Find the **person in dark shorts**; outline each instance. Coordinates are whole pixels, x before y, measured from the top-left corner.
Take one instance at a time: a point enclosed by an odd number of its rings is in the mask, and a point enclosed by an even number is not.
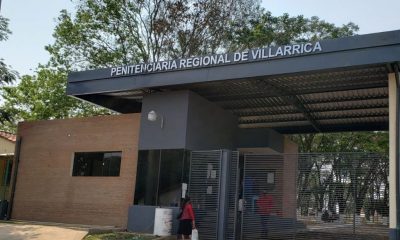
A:
[[[193,208],[189,197],[187,195],[183,201],[181,209],[181,215],[179,219],[179,225],[177,235],[177,239],[190,239],[189,235],[190,236],[192,232],[192,229],[195,229],[195,218]]]

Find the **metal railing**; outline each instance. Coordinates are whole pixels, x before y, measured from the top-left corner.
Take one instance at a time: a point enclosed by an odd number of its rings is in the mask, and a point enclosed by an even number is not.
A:
[[[239,168],[239,153],[234,151],[220,150],[213,151],[191,151],[191,160],[189,188],[189,193],[191,197],[196,216],[197,227],[201,235],[201,239],[208,240],[214,240],[223,235],[224,240],[232,240],[236,239],[237,217],[238,219],[237,209],[238,197],[240,186],[239,179],[240,175]],[[222,168],[223,154],[224,152],[228,158],[224,160],[229,162],[227,172]],[[227,177],[227,182],[226,186],[221,186],[223,177]],[[225,199],[220,194],[226,194],[226,202],[222,204],[220,199]],[[221,206],[225,207],[227,211],[220,211]],[[224,224],[222,226],[219,221],[223,219]],[[222,216],[220,212],[225,212]]]

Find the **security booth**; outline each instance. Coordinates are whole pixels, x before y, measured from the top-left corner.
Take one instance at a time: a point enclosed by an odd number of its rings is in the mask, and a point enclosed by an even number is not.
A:
[[[191,195],[201,239],[263,239],[267,237],[279,239],[386,239],[399,239],[398,226],[400,215],[396,210],[400,202],[398,170],[398,91],[400,52],[400,30],[330,40],[247,50],[241,52],[200,56],[69,73],[67,94],[130,116],[114,116],[113,124],[105,123],[108,119],[83,120],[91,129],[85,132],[96,139],[79,149],[77,142],[81,125],[71,122],[75,127],[62,135],[71,151],[68,164],[61,160],[64,168],[74,168],[76,153],[95,151],[121,152],[117,178],[71,178],[71,173],[64,173],[68,182],[62,186],[72,192],[102,185],[109,187],[110,195],[101,200],[114,199],[110,181],[121,187],[113,192],[124,195],[117,209],[108,209],[106,225],[118,220],[119,225],[133,231],[152,232],[155,209],[160,206],[178,212],[180,198],[186,194]],[[354,131],[388,131],[390,135],[390,158],[373,154],[298,154],[297,147],[285,134]],[[18,208],[22,206],[23,195],[18,186],[29,180],[21,175],[16,184],[13,212],[21,219],[25,216]],[[90,195],[83,201],[74,195],[68,195],[72,208],[79,208],[90,201]],[[99,146],[100,133],[118,140],[110,147],[104,142]],[[103,204],[81,215],[81,223],[87,220]],[[25,126],[20,137],[29,138],[32,128]],[[21,171],[23,161],[24,143],[21,149]],[[111,126],[115,132],[104,131]],[[369,206],[379,204],[383,204],[381,208]],[[67,221],[74,221],[72,214]],[[95,121],[91,126],[86,121]],[[360,199],[361,194],[369,199]]]

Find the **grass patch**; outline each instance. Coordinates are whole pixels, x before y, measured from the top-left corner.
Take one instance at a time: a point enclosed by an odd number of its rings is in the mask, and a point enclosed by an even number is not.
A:
[[[143,234],[139,234],[123,232],[118,232],[114,233],[96,234],[90,234],[85,237],[84,240],[151,240],[156,238],[157,237]]]

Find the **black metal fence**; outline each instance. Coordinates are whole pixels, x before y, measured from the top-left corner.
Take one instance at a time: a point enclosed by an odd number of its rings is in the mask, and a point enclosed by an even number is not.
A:
[[[197,224],[202,239],[218,239],[218,223],[221,218],[225,219],[225,239],[325,239],[387,239],[389,230],[389,187],[388,183],[389,163],[387,156],[375,153],[323,153],[301,154],[246,154],[242,156],[240,162],[238,152],[230,152],[230,165],[227,171],[223,170],[221,163],[223,151],[196,151],[191,153],[191,165],[189,190],[197,217]],[[227,209],[226,216],[219,216],[219,209],[221,198],[221,180],[223,176],[228,176],[228,197],[225,205]]]
[[[315,153],[311,154],[270,154],[250,154],[244,156],[243,191],[244,208],[242,213],[241,234],[240,239],[387,239],[389,219],[389,189],[388,180],[389,164],[387,155],[373,153]]]
[[[239,176],[240,178],[239,165],[239,153],[235,151],[217,150],[212,151],[191,151],[191,158],[189,190],[196,216],[196,224],[202,239],[207,240],[212,240],[216,239],[220,236],[220,232],[224,232],[223,236],[224,240],[234,240],[238,236],[236,232],[238,215],[237,212],[238,196],[240,187]],[[226,192],[227,195],[226,204],[221,204],[226,207],[225,215],[220,216],[221,194],[225,194],[221,190],[223,184],[221,178],[227,177]],[[223,170],[222,164],[224,152],[227,155],[228,169]],[[222,217],[226,223],[221,227],[219,221]]]
[[[189,187],[189,192],[196,215],[196,224],[202,239],[217,239],[218,219],[218,212],[220,185],[221,151],[218,150],[214,151],[195,151],[191,152],[190,180]]]
[[[295,186],[295,181],[296,165],[285,164],[285,155],[248,154],[244,156],[243,194],[244,207],[242,217],[242,239],[268,239],[272,237],[283,239],[294,239],[296,233]],[[297,164],[294,160],[291,164]]]

